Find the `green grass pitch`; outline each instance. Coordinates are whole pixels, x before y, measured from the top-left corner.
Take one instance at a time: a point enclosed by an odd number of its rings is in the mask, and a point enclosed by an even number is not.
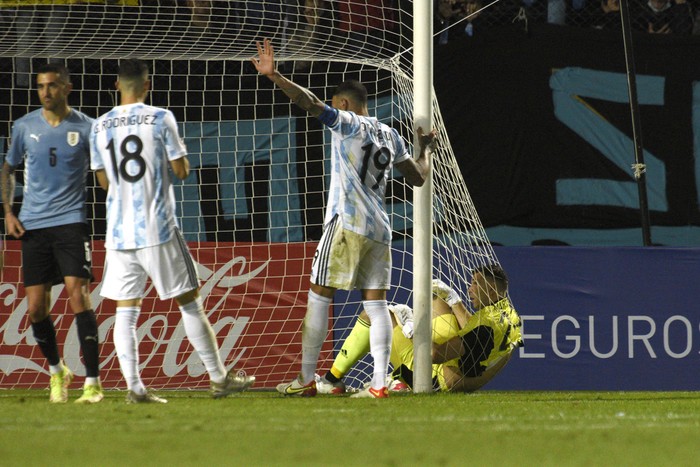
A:
[[[286,398],[271,392],[252,391],[220,400],[210,399],[205,392],[158,392],[170,400],[167,405],[125,405],[123,392],[108,391],[103,403],[83,407],[72,403],[80,392],[72,389],[70,403],[58,405],[48,403],[48,391],[0,390],[0,466],[64,465],[77,466],[130,466],[157,465],[306,466],[321,465],[378,466],[429,465],[442,466],[668,466],[699,465],[700,392],[515,392],[483,391],[472,394],[438,394],[398,395],[382,401],[322,395],[312,399]]]

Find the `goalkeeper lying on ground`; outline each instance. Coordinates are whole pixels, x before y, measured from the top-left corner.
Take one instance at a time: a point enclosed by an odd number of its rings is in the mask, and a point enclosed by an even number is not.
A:
[[[475,313],[470,313],[458,295],[440,280],[433,280],[432,326],[433,356],[433,383],[436,390],[470,392],[477,390],[493,378],[507,363],[513,350],[522,344],[520,327],[521,320],[507,298],[508,279],[501,266],[482,266],[472,271],[472,282],[468,290],[469,297]],[[391,305],[392,319],[395,325],[392,338],[391,363],[394,369],[392,376],[396,382],[389,386],[399,391],[411,388],[413,377],[413,312],[407,305]],[[330,371],[316,383],[319,393],[338,394],[346,392],[342,378],[369,350],[369,321],[363,311],[335,360]]]

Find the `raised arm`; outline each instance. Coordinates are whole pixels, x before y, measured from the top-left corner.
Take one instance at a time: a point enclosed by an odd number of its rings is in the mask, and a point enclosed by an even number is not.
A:
[[[435,129],[428,134],[424,134],[423,130],[420,126],[417,130],[419,138],[419,152],[417,157],[408,159],[395,165],[395,168],[404,175],[406,182],[414,186],[422,186],[427,178],[430,168],[429,151],[432,147],[436,133]]]
[[[258,53],[257,60],[254,56],[251,61],[259,73],[267,77],[281,89],[294,103],[314,116],[319,116],[325,109],[325,103],[309,90],[291,81],[278,72],[274,59],[274,51],[269,39],[265,39],[262,45],[256,41]]]

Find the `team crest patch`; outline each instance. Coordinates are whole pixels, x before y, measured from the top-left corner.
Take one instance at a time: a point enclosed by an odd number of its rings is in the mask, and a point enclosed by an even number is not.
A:
[[[80,138],[79,137],[79,132],[74,132],[71,131],[67,132],[67,143],[71,146],[76,146],[78,143]]]

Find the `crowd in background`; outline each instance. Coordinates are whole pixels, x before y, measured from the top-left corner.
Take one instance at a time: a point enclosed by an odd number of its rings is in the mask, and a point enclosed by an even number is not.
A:
[[[249,42],[251,37],[269,37],[279,40],[280,31],[289,40],[291,49],[303,54],[310,54],[329,43],[343,43],[345,51],[358,49],[389,50],[410,34],[414,2],[407,0],[264,0],[243,2],[219,0],[0,0],[0,25],[5,32],[0,34],[0,39],[9,40],[20,49],[37,46],[42,41],[49,41],[85,23],[87,16],[96,15],[94,27],[104,34],[104,28],[129,32],[130,37],[145,36],[151,41],[171,41],[177,37],[182,42],[202,41],[223,46]],[[434,29],[440,43],[446,43],[450,37],[473,36],[482,28],[510,24],[519,21],[545,23],[585,28],[621,29],[619,0],[435,0]],[[628,0],[632,29],[642,32],[661,34],[700,35],[700,0]],[[118,16],[100,9],[121,7]],[[306,65],[299,63],[302,70]]]
[[[462,31],[471,23],[475,27],[477,23],[489,26],[510,23],[519,16],[537,22],[580,27],[591,27],[599,29],[620,28],[619,0],[435,0],[434,5],[438,31],[466,17]],[[404,12],[411,17],[412,2],[400,0],[267,0],[264,7],[258,2],[246,2],[247,15],[255,15],[258,8],[270,14],[270,5],[277,5],[276,10],[288,18],[290,24],[300,24],[311,30],[316,26],[335,26],[340,32],[362,31],[375,28],[386,30],[396,29],[401,20],[397,16]],[[700,0],[628,0],[632,27],[637,31],[665,34],[700,34]],[[191,9],[194,16],[200,22],[209,15],[212,9],[221,8],[221,2],[213,0],[155,0],[161,2],[168,1]],[[390,10],[398,12],[395,16]],[[140,0],[147,4],[149,0]]]
[[[620,0],[501,0],[493,4],[488,0],[439,0],[435,5],[435,31],[439,33],[439,44],[446,44],[450,37],[465,36],[472,36],[481,28],[521,21],[546,22],[552,24],[586,28],[621,30]],[[631,28],[636,31],[657,34],[700,35],[700,3],[696,0],[628,0]]]

